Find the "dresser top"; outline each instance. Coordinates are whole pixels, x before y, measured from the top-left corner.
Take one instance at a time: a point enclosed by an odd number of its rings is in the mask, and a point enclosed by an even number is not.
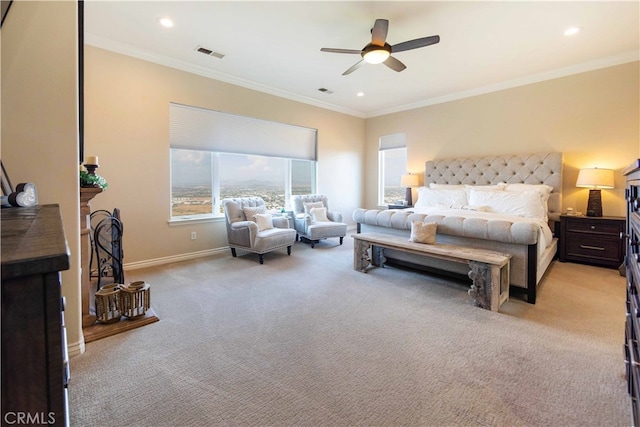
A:
[[[59,206],[54,204],[29,207],[4,208],[0,210],[1,232],[1,272],[2,280],[31,275],[65,270],[69,269],[69,250],[65,236]]]

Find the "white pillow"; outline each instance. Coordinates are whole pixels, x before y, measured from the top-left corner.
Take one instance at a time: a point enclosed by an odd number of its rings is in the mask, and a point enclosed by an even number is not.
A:
[[[430,183],[428,188],[435,189],[456,189],[465,188],[465,184],[446,184]]]
[[[544,219],[547,214],[543,206],[539,192],[535,191],[480,191],[471,189],[469,196],[469,204],[477,206],[486,206],[488,212],[540,219]]]
[[[506,191],[539,191],[541,199],[545,213],[545,220],[548,220],[548,202],[550,195],[553,190],[552,186],[544,184],[532,184],[517,183],[513,184],[506,184]]]
[[[430,244],[435,244],[436,240],[437,223],[425,223],[421,221],[412,221],[411,226],[411,230],[410,241],[412,242]]]
[[[273,225],[273,219],[271,214],[256,214],[255,217],[255,223],[256,221],[258,227],[258,231],[262,231],[274,228]]]
[[[255,223],[255,215],[258,214],[265,214],[266,212],[266,207],[263,205],[259,206],[253,207],[243,207],[243,212],[247,221],[254,221]]]
[[[466,190],[476,189],[474,190],[491,191],[503,191],[508,186],[504,183],[497,183],[499,184],[485,185],[465,185]]]
[[[486,191],[502,191],[506,188],[506,184],[502,183],[498,183],[500,184],[490,185],[467,185],[466,184],[465,189],[467,193],[467,199],[469,199],[469,195],[471,190]]]
[[[460,207],[461,210],[465,210],[482,212],[486,212],[488,211],[488,207],[487,206],[471,205],[464,205]]]
[[[464,188],[450,189],[432,189],[425,187],[420,187],[418,190],[418,199],[414,206],[417,207],[434,207],[438,206],[443,207],[451,207],[465,205],[467,204],[467,196]]]
[[[533,184],[516,183],[512,184],[504,184],[506,191],[533,191],[531,190],[539,191],[545,194],[550,195],[553,190],[552,186],[544,184]]]
[[[313,222],[328,222],[329,220],[327,217],[327,209],[323,207],[321,208],[314,208],[310,209],[310,214]]]
[[[456,209],[463,210],[476,211],[487,212],[489,209],[485,206],[463,205],[458,205],[450,206],[443,204],[439,204],[439,203],[434,206],[438,209]]]
[[[324,205],[322,201],[317,201],[319,202],[305,202],[303,203],[304,209],[304,213],[306,214],[310,214],[310,210],[314,208],[320,208],[324,207]]]

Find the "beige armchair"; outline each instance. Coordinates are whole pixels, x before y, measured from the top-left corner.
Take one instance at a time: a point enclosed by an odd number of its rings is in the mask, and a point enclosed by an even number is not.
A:
[[[291,248],[296,240],[296,230],[289,228],[288,218],[267,214],[264,200],[259,197],[248,197],[242,198],[224,199],[222,202],[225,214],[228,240],[233,258],[237,256],[236,249],[258,253],[260,265],[264,263],[264,254],[282,248],[287,248],[287,254],[291,255]]]
[[[301,240],[310,242],[312,248],[322,239],[338,237],[341,246],[343,243],[343,239],[346,234],[347,224],[342,222],[342,214],[337,212],[331,212],[328,208],[328,200],[326,196],[318,194],[292,196],[292,201],[294,216],[294,222],[295,228]]]

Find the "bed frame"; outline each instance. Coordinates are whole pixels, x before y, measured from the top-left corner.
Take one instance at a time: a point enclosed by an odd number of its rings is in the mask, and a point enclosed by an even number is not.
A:
[[[562,204],[562,152],[541,153],[442,159],[426,161],[424,185],[428,187],[430,183],[449,184],[488,185],[504,182],[509,183],[546,184],[553,188],[548,204],[549,225],[552,231],[556,230],[555,223],[559,221]],[[554,238],[550,245],[545,248],[539,248],[537,242],[533,239],[520,243],[499,238],[494,240],[476,236],[473,229],[454,229],[463,225],[452,220],[449,232],[438,232],[437,237],[439,243],[490,250],[511,255],[510,272],[510,293],[523,295],[529,303],[536,303],[537,289],[547,269],[556,256],[558,238]],[[411,220],[425,220],[425,215],[402,210],[355,209],[352,217],[357,224],[358,232],[375,232],[405,236],[410,232]],[[397,251],[390,250],[384,253],[390,263],[421,269],[463,276],[469,272],[458,264],[439,261],[427,260]],[[435,221],[446,221],[445,217]]]
[[[432,160],[425,163],[424,185],[428,187],[430,183],[449,184],[488,185],[502,182],[511,183],[544,184],[552,186],[553,190],[548,202],[550,227],[553,231],[561,213],[562,205],[562,153],[556,152],[520,154]],[[526,287],[511,286],[511,292],[525,294],[527,301],[534,304],[536,300],[537,288],[546,270],[555,257],[557,245],[554,243],[542,256],[538,257],[537,245],[529,245],[526,263]]]

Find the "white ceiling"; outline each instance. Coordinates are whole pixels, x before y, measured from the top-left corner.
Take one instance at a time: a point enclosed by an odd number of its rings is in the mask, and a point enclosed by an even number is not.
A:
[[[632,61],[639,59],[639,1],[536,1],[532,2],[464,1],[328,1],[320,2],[298,1],[277,2],[273,1],[107,1],[87,0],[85,4],[85,43],[261,91],[362,117],[370,117]],[[320,52],[321,47],[361,49],[371,40],[370,30],[376,18],[389,19],[388,43],[392,45],[408,40],[438,34],[442,40],[438,44],[393,55],[408,67],[399,74],[382,64],[365,66],[346,76],[340,74],[361,59],[359,55]],[[195,51],[199,45],[226,55],[221,60]],[[169,16],[176,25],[169,29],[160,26],[158,20]],[[577,25],[582,31],[571,37],[564,36],[563,31]],[[319,88],[328,89],[334,93],[320,93]]]

